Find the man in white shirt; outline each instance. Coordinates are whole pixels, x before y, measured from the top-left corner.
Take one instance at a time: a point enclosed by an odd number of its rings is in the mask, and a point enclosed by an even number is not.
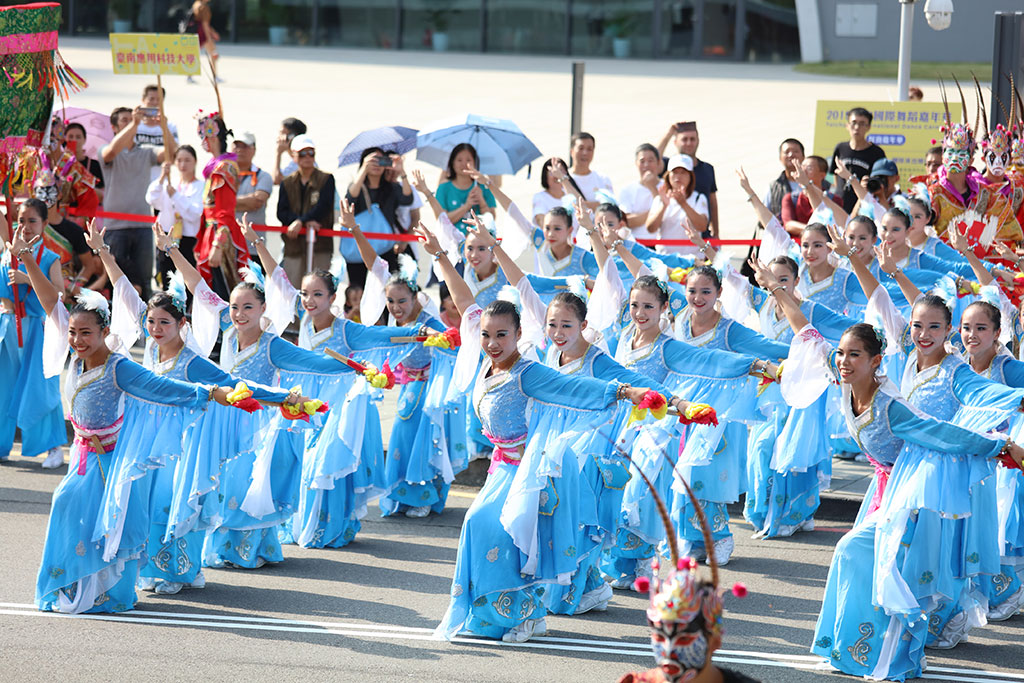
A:
[[[583,194],[589,208],[593,208],[600,203],[597,197],[596,190],[601,189],[613,194],[612,183],[608,177],[591,170],[590,165],[593,159],[595,148],[595,138],[587,132],[580,132],[572,135],[570,152],[571,162],[570,174]]]
[[[656,147],[649,143],[643,143],[635,149],[635,164],[641,179],[622,188],[618,194],[620,208],[626,215],[627,223],[631,229],[644,226],[649,211],[653,201],[657,195],[662,165],[662,159]]]

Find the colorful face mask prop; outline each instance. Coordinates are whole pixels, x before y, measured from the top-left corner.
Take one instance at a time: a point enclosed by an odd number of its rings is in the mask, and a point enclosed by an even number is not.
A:
[[[964,150],[950,149],[943,150],[943,166],[948,174],[961,174],[966,172],[970,164],[970,156],[968,152]]]

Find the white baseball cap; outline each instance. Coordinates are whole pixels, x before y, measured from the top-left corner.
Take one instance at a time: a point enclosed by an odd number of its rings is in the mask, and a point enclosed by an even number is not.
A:
[[[255,147],[256,143],[255,137],[253,133],[248,131],[245,131],[234,139],[235,142],[239,142],[251,147]]]
[[[316,146],[311,136],[304,134],[295,137],[291,140],[290,149],[293,152],[297,152],[308,148],[315,149]]]
[[[669,158],[666,172],[670,172],[677,168],[682,168],[692,173],[693,171],[693,161],[692,157],[686,154],[676,154]]]

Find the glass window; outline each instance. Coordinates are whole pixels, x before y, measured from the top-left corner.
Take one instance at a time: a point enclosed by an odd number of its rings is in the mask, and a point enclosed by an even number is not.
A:
[[[698,35],[697,27],[698,17],[698,11],[694,0],[665,0],[663,4],[660,41],[660,54],[665,57],[692,58],[698,56],[699,52],[695,46],[695,40]]]
[[[369,48],[395,49],[396,40],[397,0],[378,0],[372,3],[367,3],[363,0],[320,0],[318,7],[317,31],[316,44],[322,44]]]
[[[402,49],[432,49],[436,51],[481,51],[481,0],[404,0],[402,4],[403,20],[403,31],[401,39]]]
[[[571,39],[572,54],[624,57],[650,57],[652,53],[650,41],[653,3],[649,0],[595,0],[587,1],[572,0]]]
[[[748,30],[746,37],[746,58],[751,61],[800,61],[799,33],[794,0],[746,0],[746,20],[748,28],[756,26],[756,30]]]
[[[312,43],[312,0],[236,0],[238,34],[236,40],[244,42],[269,42],[276,45],[287,44],[307,45]],[[214,25],[220,32],[223,39],[227,34],[227,27],[221,28]]]
[[[490,0],[486,3],[487,17],[487,52],[550,54],[564,54],[566,46],[566,24],[567,0]]]
[[[736,38],[736,0],[704,0],[701,51],[699,56],[709,58],[734,58]]]

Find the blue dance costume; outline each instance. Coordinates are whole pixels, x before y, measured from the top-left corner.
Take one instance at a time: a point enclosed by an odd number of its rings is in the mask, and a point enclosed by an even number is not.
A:
[[[0,385],[0,460],[7,459],[13,446],[16,428],[21,430],[21,454],[29,458],[67,444],[67,438],[58,377],[43,377],[43,335],[45,314],[34,291],[27,285],[17,285],[18,301],[25,308],[21,322],[22,343],[19,347],[15,313],[0,314],[0,377],[4,378]],[[14,287],[9,284],[11,255],[7,250],[0,259],[0,297],[14,302]],[[58,256],[39,243],[26,257],[35,259],[43,273],[49,273],[51,266],[58,261]],[[25,273],[25,265],[19,262],[19,271]]]

